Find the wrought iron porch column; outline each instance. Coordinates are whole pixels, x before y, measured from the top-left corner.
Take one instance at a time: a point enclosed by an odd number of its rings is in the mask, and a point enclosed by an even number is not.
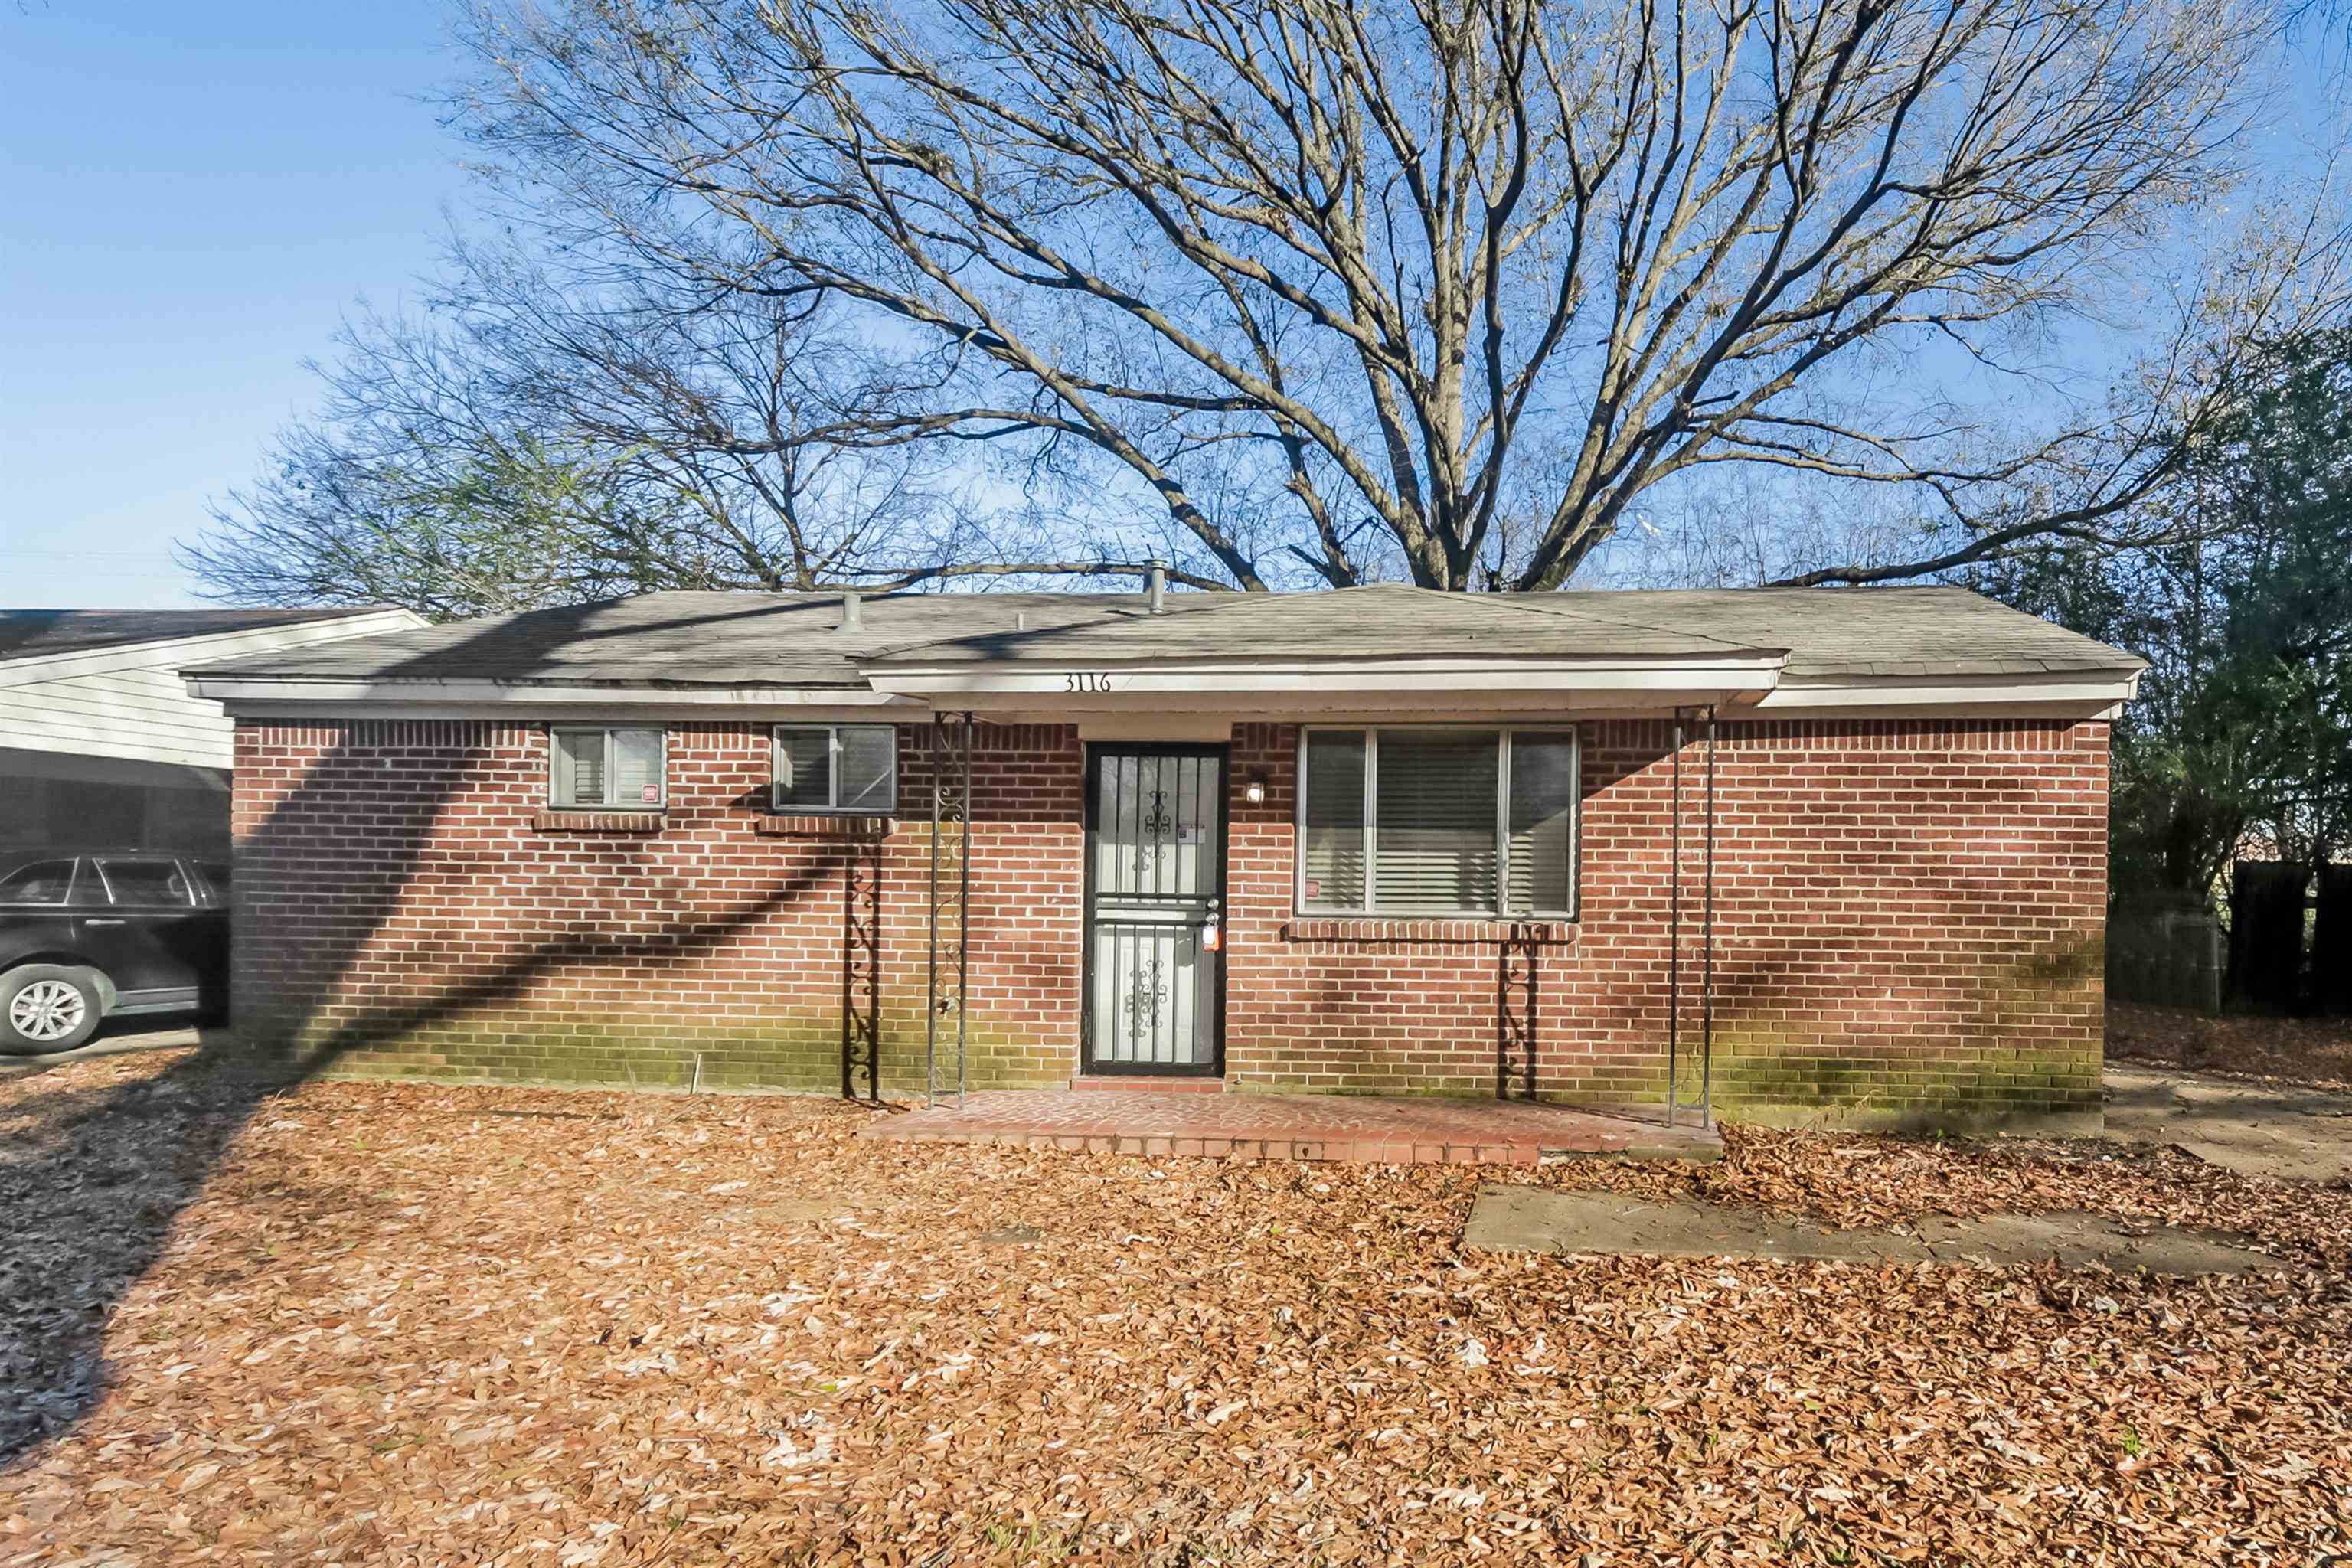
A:
[[[925,1063],[927,1104],[936,1104],[943,1092],[942,1044],[953,1050],[952,1086],[958,1106],[963,1103],[967,1085],[965,1000],[968,979],[968,914],[971,874],[971,752],[975,725],[972,714],[933,714],[929,751],[931,811]]]
[[[1665,1121],[1674,1126],[1684,1110],[1695,1111],[1700,1127],[1711,1124],[1711,1082],[1715,978],[1714,948],[1717,710],[1712,703],[1702,710],[1677,708],[1674,712],[1670,819],[1668,1074],[1665,1096]],[[1698,1093],[1695,1101],[1683,1099],[1680,1016],[1684,860],[1683,779],[1688,721],[1702,713],[1706,761],[1702,816],[1703,849],[1700,926],[1701,1026],[1698,1057]]]

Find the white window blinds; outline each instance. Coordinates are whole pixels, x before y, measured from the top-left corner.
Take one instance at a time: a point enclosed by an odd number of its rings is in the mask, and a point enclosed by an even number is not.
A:
[[[1497,743],[1495,733],[1454,735],[1387,730],[1379,736],[1375,793],[1377,826],[1374,873],[1374,907],[1398,912],[1442,912],[1496,909]]]
[[[831,730],[821,728],[779,728],[776,731],[774,804],[778,809],[828,809],[832,804]]]
[[[774,731],[773,805],[779,811],[835,811],[887,815],[896,810],[896,728],[888,725],[843,725],[835,726],[778,726]]]
[[[1573,731],[1458,730],[1307,731],[1303,740],[1297,898],[1301,909],[1383,914],[1557,915],[1573,912],[1580,763]]]
[[[1568,910],[1572,907],[1573,826],[1577,797],[1576,743],[1572,735],[1518,732],[1510,739],[1511,788],[1508,848],[1509,910],[1514,913]]]
[[[1360,732],[1310,732],[1307,739],[1300,901],[1307,907],[1361,908],[1365,891],[1365,738]]]
[[[663,735],[660,731],[641,730],[611,731],[612,804],[625,805],[659,805],[662,802]]]
[[[602,731],[558,731],[555,735],[553,800],[559,805],[599,805],[604,801],[604,738]]]
[[[665,732],[659,729],[562,728],[552,734],[551,800],[557,806],[656,808],[664,804]]]

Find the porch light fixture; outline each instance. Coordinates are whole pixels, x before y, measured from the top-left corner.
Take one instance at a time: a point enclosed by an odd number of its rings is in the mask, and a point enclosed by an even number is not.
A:
[[[1243,793],[1244,801],[1251,805],[1263,805],[1266,797],[1266,785],[1263,776],[1253,776],[1245,782]]]

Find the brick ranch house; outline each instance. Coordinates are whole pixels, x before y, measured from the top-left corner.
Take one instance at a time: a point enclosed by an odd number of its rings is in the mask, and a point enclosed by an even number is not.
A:
[[[2138,659],[1954,588],[1448,595],[1394,585],[1307,595],[1143,595],[664,593],[266,653],[187,672],[236,718],[236,1005],[243,1037],[340,1074],[901,1092],[961,1066],[973,1089],[1219,1079],[1230,1089],[1530,1097],[1581,1104],[1660,1103],[1669,1085],[1749,1120],[2077,1126],[2098,1119],[2109,720],[2135,686]]]

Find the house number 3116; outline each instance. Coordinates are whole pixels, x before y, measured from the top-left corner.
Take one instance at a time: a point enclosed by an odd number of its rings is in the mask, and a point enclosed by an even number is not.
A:
[[[1111,690],[1110,677],[1108,672],[1065,671],[1066,691],[1071,693],[1108,693]]]

